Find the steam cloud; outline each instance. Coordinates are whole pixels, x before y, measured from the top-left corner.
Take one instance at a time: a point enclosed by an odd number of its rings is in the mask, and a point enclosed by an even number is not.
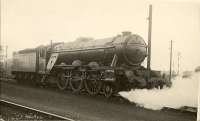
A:
[[[180,108],[183,106],[197,107],[198,103],[198,84],[200,80],[200,73],[194,72],[190,77],[186,78],[182,78],[182,76],[179,76],[172,80],[172,86],[171,88],[157,89],[150,89],[152,90],[144,89],[140,89],[132,90],[128,92],[120,92],[119,94],[124,97],[128,99],[129,101],[133,102],[142,107],[143,107],[155,110],[159,110],[163,108],[163,107]]]

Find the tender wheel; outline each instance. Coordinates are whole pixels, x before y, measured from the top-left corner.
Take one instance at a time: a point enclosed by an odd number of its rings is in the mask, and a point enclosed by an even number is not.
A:
[[[93,79],[88,78],[85,82],[85,87],[87,92],[91,95],[95,95],[99,93],[101,89],[102,85],[102,84],[101,80],[97,77],[95,78],[91,78]]]
[[[73,92],[77,93],[75,92],[81,92],[79,91],[83,88],[84,78],[84,73],[82,72],[77,72],[79,71],[75,72],[74,72],[71,79],[69,83],[71,88],[73,91]]]
[[[33,74],[31,74],[30,77],[30,84],[35,86],[36,84],[36,76]]]
[[[21,74],[19,73],[16,74],[16,79],[18,83],[19,83],[23,82],[21,80]]]
[[[70,78],[70,73],[64,74],[66,73],[62,72],[58,74],[58,78],[57,85],[60,90],[65,90],[67,88]]]
[[[24,80],[23,82],[23,74],[22,73],[18,73],[18,77],[17,82],[21,84],[23,84]]]
[[[29,80],[29,74],[25,73],[23,76],[23,79],[26,84],[27,84],[27,83]]]
[[[30,78],[30,81],[34,81],[35,79],[35,78],[34,74],[31,74],[29,78]]]
[[[105,97],[108,98],[112,96],[113,92],[113,86],[112,88],[111,84],[105,84],[103,90]]]

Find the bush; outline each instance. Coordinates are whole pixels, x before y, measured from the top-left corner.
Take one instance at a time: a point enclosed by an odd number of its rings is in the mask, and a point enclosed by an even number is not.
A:
[[[200,66],[199,66],[195,68],[195,72],[200,72]]]

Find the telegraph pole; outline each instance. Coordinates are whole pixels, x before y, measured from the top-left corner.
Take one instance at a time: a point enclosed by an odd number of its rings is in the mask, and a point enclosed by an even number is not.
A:
[[[6,48],[5,59],[5,69],[7,75],[7,63],[8,51],[8,46],[6,44]]]
[[[170,70],[169,75],[169,81],[171,81],[172,71],[172,53],[173,55],[172,50],[172,41],[171,39],[170,48],[170,68],[169,72]]]
[[[180,58],[181,54],[182,53],[178,52],[178,66],[177,75],[179,75],[180,67]]]
[[[148,22],[149,20],[148,29],[148,51],[147,66],[147,80],[149,80],[151,75],[150,76],[151,66],[151,39],[152,25],[152,5],[149,5],[149,13]]]
[[[51,40],[50,42],[51,50],[51,54],[53,50],[53,40]]]
[[[173,58],[172,60],[172,76],[174,74],[175,68],[175,63]]]

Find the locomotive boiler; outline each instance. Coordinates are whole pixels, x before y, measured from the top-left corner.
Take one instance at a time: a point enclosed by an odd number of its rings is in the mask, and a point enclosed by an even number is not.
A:
[[[79,60],[81,61],[83,65],[89,64],[91,62],[95,62],[104,66],[110,66],[112,61],[115,55],[117,57],[117,61],[115,66],[119,66],[123,64],[125,64],[129,66],[139,66],[144,60],[147,54],[146,48],[147,48],[146,44],[143,39],[143,38],[138,35],[129,33],[130,32],[123,32],[123,35],[119,35],[115,37],[94,40],[85,38],[79,39],[75,42],[67,43],[55,46],[54,50],[53,48],[53,53],[59,52],[59,57],[57,63],[65,62],[68,66],[69,65],[75,60]]]
[[[95,95],[101,93],[108,97],[119,92],[120,91],[129,90],[133,88],[151,88],[164,85],[162,76],[153,72],[155,71],[151,71],[152,78],[149,80],[146,79],[146,75],[147,71],[141,64],[147,56],[147,46],[143,38],[137,34],[133,34],[130,32],[123,32],[122,34],[117,36],[103,39],[80,38],[75,41],[66,43],[57,43],[47,46],[42,46],[29,50],[30,51],[25,50],[21,51],[14,55],[15,61],[13,73],[19,81],[22,76],[28,78],[32,78],[29,80],[35,80],[39,79],[42,83],[49,83],[48,79],[52,77],[56,80],[57,86],[62,90],[66,89],[70,89],[74,92],[78,92],[87,91],[91,95]],[[20,66],[20,61],[26,64],[21,67]],[[35,58],[33,59],[27,61],[27,58]]]

